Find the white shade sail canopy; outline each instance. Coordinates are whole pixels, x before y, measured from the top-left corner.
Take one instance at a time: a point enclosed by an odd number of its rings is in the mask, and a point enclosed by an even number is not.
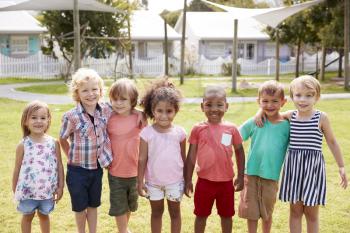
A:
[[[29,10],[39,11],[48,10],[74,10],[74,0],[28,0],[18,3],[12,3],[6,4],[9,6],[0,6],[0,11],[8,11]],[[108,12],[115,13],[119,12],[121,13],[123,12],[115,8],[93,0],[78,0],[79,10],[88,11],[93,11]]]
[[[258,21],[262,23],[275,28],[280,23],[284,20],[290,16],[310,7],[320,3],[324,0],[316,0],[303,3],[285,7],[271,8],[253,9],[243,8],[231,7],[219,4],[213,3],[209,1],[205,0],[201,0],[201,1],[212,5],[224,10],[228,12],[236,19],[242,19],[252,17]]]

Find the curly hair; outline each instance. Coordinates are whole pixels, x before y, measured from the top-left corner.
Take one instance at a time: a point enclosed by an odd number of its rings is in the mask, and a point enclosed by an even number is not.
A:
[[[154,119],[153,111],[157,104],[162,101],[165,101],[172,105],[175,109],[176,114],[179,111],[180,105],[181,100],[182,96],[179,90],[176,89],[174,84],[170,81],[169,81],[167,77],[163,77],[154,81],[148,89],[142,98],[140,104],[144,109],[144,112],[148,118],[153,119]]]

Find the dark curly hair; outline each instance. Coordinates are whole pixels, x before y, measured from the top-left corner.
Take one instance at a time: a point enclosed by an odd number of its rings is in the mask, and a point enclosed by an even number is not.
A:
[[[140,105],[144,108],[144,112],[148,118],[153,119],[154,119],[153,111],[156,105],[161,101],[165,101],[169,103],[174,106],[176,114],[179,111],[180,103],[182,96],[180,92],[175,88],[174,84],[170,81],[169,81],[167,77],[163,77],[158,79],[153,82],[144,95],[141,100]]]

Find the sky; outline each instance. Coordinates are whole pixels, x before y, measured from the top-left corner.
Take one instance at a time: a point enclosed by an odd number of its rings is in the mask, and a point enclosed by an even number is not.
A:
[[[158,13],[162,12],[165,8],[166,9],[170,11],[178,10],[183,8],[184,0],[148,0],[148,6],[149,10],[154,11]],[[187,4],[188,4],[193,0],[187,0]]]

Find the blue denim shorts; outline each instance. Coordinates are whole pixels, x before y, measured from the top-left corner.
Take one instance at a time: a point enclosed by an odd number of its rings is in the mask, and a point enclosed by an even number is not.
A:
[[[18,205],[17,210],[23,214],[24,215],[28,215],[34,213],[37,209],[41,214],[45,215],[49,215],[49,213],[53,211],[54,207],[54,203],[53,199],[41,200],[36,200],[28,199],[26,200],[21,200]]]
[[[102,168],[90,170],[75,166],[67,165],[67,172],[66,181],[68,189],[70,194],[72,207],[72,211],[77,212],[85,211],[84,210],[89,207],[95,208],[99,207],[101,203],[101,199],[102,181],[103,172]]]

